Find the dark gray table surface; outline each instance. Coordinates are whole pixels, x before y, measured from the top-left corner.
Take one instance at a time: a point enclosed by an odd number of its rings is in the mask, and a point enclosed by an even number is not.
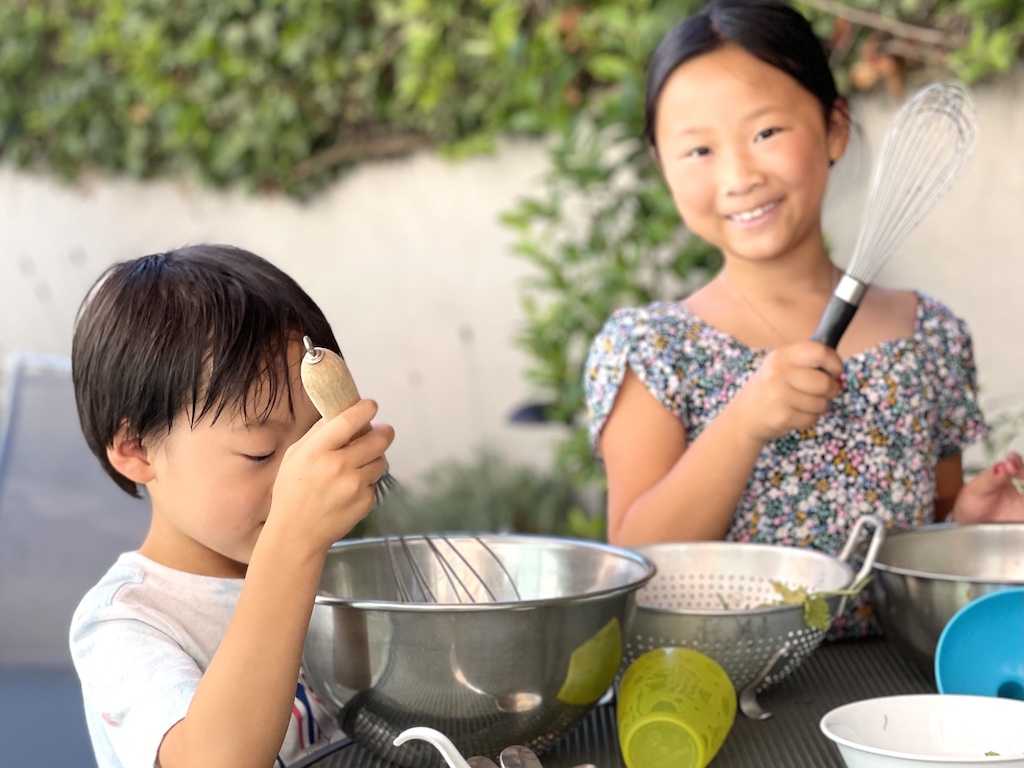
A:
[[[819,720],[829,710],[852,701],[879,696],[936,692],[932,678],[899,655],[892,642],[879,639],[836,642],[822,645],[789,677],[759,697],[762,707],[774,714],[766,721],[752,721],[739,714],[725,744],[710,765],[716,768],[844,768],[836,747],[819,731]],[[618,745],[613,704],[596,708],[584,721],[541,757],[544,768],[567,768],[589,762],[600,768],[625,768]],[[375,757],[358,745],[340,742],[301,762],[301,768],[390,768],[390,763]]]

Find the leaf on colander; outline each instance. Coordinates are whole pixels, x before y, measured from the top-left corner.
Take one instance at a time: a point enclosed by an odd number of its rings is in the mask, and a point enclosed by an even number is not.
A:
[[[782,605],[803,605],[804,624],[810,629],[827,630],[831,626],[832,618],[828,603],[827,598],[837,596],[853,596],[859,594],[871,579],[873,575],[868,575],[857,584],[846,590],[841,590],[818,592],[810,592],[804,588],[789,588],[784,584],[774,580],[770,582],[774,590],[781,595],[779,599],[771,603],[764,604],[760,607],[776,607]]]
[[[804,621],[808,628],[823,630],[828,630],[832,622],[832,618],[827,601],[822,595],[814,595],[809,597],[803,603]]]
[[[800,587],[796,588],[790,588],[778,581],[770,581],[771,585],[776,592],[780,595],[780,599],[776,601],[773,605],[796,605],[805,603],[810,595],[806,589]]]

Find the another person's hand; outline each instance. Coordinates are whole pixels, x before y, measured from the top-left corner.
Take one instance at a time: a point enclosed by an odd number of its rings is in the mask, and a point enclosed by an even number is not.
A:
[[[842,362],[836,351],[818,342],[808,341],[777,349],[771,352],[733,401],[741,409],[742,421],[750,435],[761,441],[776,439],[795,429],[810,428],[828,408],[830,400],[840,393],[840,380],[843,370]]]
[[[1002,460],[974,477],[961,489],[949,518],[954,522],[963,524],[1007,522],[1024,522],[1024,497],[1018,489],[1019,483],[1024,482],[1024,460],[1017,452],[1009,452]]]

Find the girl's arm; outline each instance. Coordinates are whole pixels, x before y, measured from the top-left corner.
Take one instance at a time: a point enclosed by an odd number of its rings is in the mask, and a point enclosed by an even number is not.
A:
[[[764,444],[793,430],[811,426],[827,408],[831,398],[838,394],[842,364],[836,352],[816,342],[803,342],[772,352],[734,398],[691,444],[687,442],[684,425],[649,393],[628,367],[599,443],[608,479],[608,541],[626,546],[659,541],[723,539]]]
[[[963,485],[962,455],[958,453],[939,461],[936,468],[936,485],[934,517],[935,522],[942,522],[946,520],[952,510],[957,497]]]
[[[613,544],[627,546],[660,541],[685,540],[712,540],[724,538],[739,499],[743,492],[764,443],[742,434],[729,407],[725,409],[691,445],[687,443],[684,425],[649,393],[637,377],[628,369],[600,440],[600,447],[606,469],[608,488],[608,539]]]

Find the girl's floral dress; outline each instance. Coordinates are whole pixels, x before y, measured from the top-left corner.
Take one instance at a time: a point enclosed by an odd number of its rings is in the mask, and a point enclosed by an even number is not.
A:
[[[765,444],[726,535],[728,540],[813,547],[832,554],[841,549],[856,518],[868,512],[884,520],[887,528],[908,528],[933,521],[936,464],[986,433],[986,426],[977,403],[972,343],[966,324],[939,302],[920,293],[913,335],[884,342],[844,360],[844,389],[812,428],[794,432]],[[696,316],[680,303],[660,303],[615,311],[592,344],[584,375],[592,445],[598,458],[597,441],[611,411],[627,365],[653,396],[684,423],[688,441],[694,441],[758,368],[770,350],[751,349]],[[875,630],[868,601],[860,598],[849,615],[836,620],[832,636],[872,634]]]

